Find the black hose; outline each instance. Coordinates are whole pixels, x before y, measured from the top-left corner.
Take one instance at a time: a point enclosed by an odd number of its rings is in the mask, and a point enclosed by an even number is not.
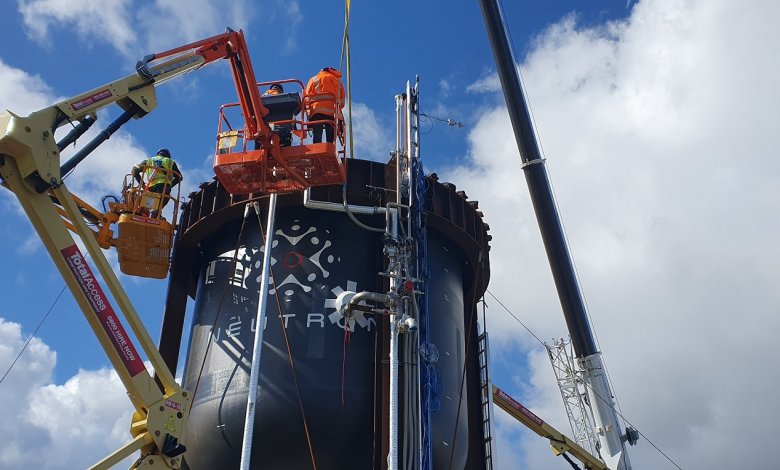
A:
[[[359,227],[366,230],[374,232],[383,233],[387,230],[385,228],[381,228],[371,227],[360,222],[354,215],[349,208],[347,200],[346,188],[346,184],[343,185],[342,194],[344,208],[346,213],[351,220]]]
[[[62,151],[64,149],[69,145],[73,143],[89,129],[97,120],[91,116],[87,116],[80,121],[61,141],[57,142],[58,151]]]
[[[561,456],[576,470],[582,470],[566,453],[562,453]]]
[[[118,130],[142,109],[135,102],[114,121],[102,131],[83,148],[74,155],[60,167],[60,175],[66,175],[71,171],[89,155],[93,151],[100,145],[107,140]]]

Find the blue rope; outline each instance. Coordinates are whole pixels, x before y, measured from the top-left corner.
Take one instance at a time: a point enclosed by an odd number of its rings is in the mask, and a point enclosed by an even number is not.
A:
[[[421,470],[429,470],[433,467],[431,437],[431,415],[439,410],[440,404],[438,397],[441,390],[441,383],[438,372],[434,364],[437,354],[430,341],[430,333],[431,329],[427,291],[427,281],[430,277],[430,270],[428,264],[427,228],[423,220],[423,213],[425,206],[425,197],[429,189],[428,182],[425,177],[422,165],[419,159],[412,159],[412,178],[410,183],[414,185],[412,211],[413,229],[416,242],[416,248],[417,266],[420,272],[416,273],[418,281],[417,289],[421,294],[418,299],[418,309],[420,316],[420,342],[423,379],[421,384],[423,400],[422,407],[422,427]]]

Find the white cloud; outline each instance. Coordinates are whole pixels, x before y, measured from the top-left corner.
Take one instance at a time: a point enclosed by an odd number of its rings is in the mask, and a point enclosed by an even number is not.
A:
[[[353,138],[355,158],[386,162],[389,158],[389,152],[395,147],[385,127],[379,121],[373,110],[363,103],[352,102],[352,121],[354,140]],[[349,116],[347,106],[344,111],[347,126],[349,126]],[[349,143],[349,128],[347,128],[347,143]]]
[[[486,76],[467,86],[466,88],[467,92],[476,93],[496,92],[501,91],[501,86],[500,81],[498,77],[495,73],[493,73]]]
[[[280,24],[286,25],[283,29],[286,35],[284,41],[284,51],[290,53],[299,50],[298,43],[298,35],[299,27],[304,18],[299,2],[296,0],[277,0],[275,11],[278,15]]]
[[[444,79],[439,79],[439,95],[443,98],[448,98],[454,90],[454,86],[448,80]]]
[[[32,394],[50,380],[57,355],[38,339],[33,339],[26,352],[0,385],[0,402],[6,404],[5,416],[0,422],[0,432],[6,437],[0,449],[0,465],[4,468],[20,468],[31,463],[26,457],[34,457],[36,452],[48,439],[44,431],[35,427],[24,426],[26,406]],[[3,374],[9,368],[24,344],[19,324],[13,323],[0,318],[0,365]]]
[[[187,0],[157,0],[142,2],[135,2],[128,0],[108,0],[100,2],[83,2],[71,0],[18,0],[18,7],[29,36],[41,44],[51,43],[53,33],[58,30],[75,31],[81,40],[88,45],[103,43],[110,45],[123,55],[135,57],[142,53],[159,52],[224,32],[227,26],[237,29],[245,29],[250,26],[252,18],[252,4],[245,0],[231,1]],[[276,5],[284,17],[294,25],[300,23],[302,16],[297,2]]]
[[[16,252],[23,255],[29,255],[38,251],[38,249],[42,247],[42,243],[40,239],[37,235],[31,234],[22,244],[17,247]]]
[[[40,388],[30,396],[30,406],[25,416],[30,424],[44,430],[52,439],[47,447],[48,460],[47,468],[80,468],[98,461],[130,440],[129,427],[131,416],[131,407],[124,388],[115,372],[109,369],[102,369],[95,371],[81,371],[62,385],[50,384]],[[54,463],[55,457],[58,463]]]
[[[780,405],[766,392],[780,386],[776,374],[766,374],[766,365],[780,360],[772,333],[780,327],[777,263],[780,257],[776,236],[780,229],[780,161],[777,157],[775,104],[780,102],[780,62],[768,58],[767,47],[780,39],[774,24],[780,17],[780,6],[770,1],[752,3],[749,10],[725,1],[645,0],[636,4],[628,21],[591,28],[579,27],[573,17],[562,20],[539,37],[523,65],[524,79],[562,215],[598,335],[625,415],[684,468],[771,468],[773,456],[752,450],[770,447]],[[499,108],[483,112],[470,134],[470,163],[445,176],[478,200],[492,228],[491,290],[543,339],[565,335],[565,327],[525,185],[506,110]],[[540,346],[496,305],[489,323],[496,351],[518,342],[527,351],[531,376],[530,386],[514,389],[529,406],[562,430],[568,428],[548,361]],[[525,467],[560,469],[561,462],[535,448],[538,437],[520,438]],[[644,440],[629,450],[635,468],[674,468]],[[486,77],[469,89],[488,92],[494,78]]]
[[[4,108],[2,111],[11,110],[18,115],[25,116],[34,111],[51,104],[54,97],[53,91],[39,76],[30,74],[20,69],[8,65],[0,58],[0,75],[3,85],[0,89],[0,102]]]
[[[130,404],[123,387],[115,373],[105,369],[94,371],[81,371],[62,385],[51,384],[52,372],[56,363],[56,353],[40,340],[35,337],[0,386],[0,402],[5,404],[4,416],[0,423],[0,432],[4,437],[0,450],[0,467],[10,470],[32,468],[61,469],[84,468],[94,463],[129,440]],[[18,354],[26,340],[22,335],[20,325],[0,318],[0,366],[4,372]]]
[[[107,40],[122,53],[128,53],[130,48],[136,40],[130,10],[131,0],[106,0],[99,2],[84,2],[73,0],[18,0],[19,11],[22,15],[23,21],[31,38],[39,42],[46,44],[50,42],[50,30],[55,27],[64,27],[73,28],[80,38],[88,43],[95,40]]]
[[[249,2],[242,0],[235,1],[187,0],[155,0],[153,4],[139,8],[137,17],[144,33],[142,40],[144,46],[156,51],[165,50],[225,32],[225,27],[230,27],[236,30],[247,28],[250,24],[252,7]],[[159,32],[165,30],[165,35]]]

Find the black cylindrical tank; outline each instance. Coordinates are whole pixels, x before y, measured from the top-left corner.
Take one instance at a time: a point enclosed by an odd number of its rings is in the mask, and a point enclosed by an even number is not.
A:
[[[283,196],[277,209],[272,257],[273,280],[267,304],[252,456],[253,469],[312,469],[312,454],[319,470],[386,468],[387,442],[387,316],[361,315],[354,318],[346,335],[342,316],[335,312],[333,301],[342,290],[386,292],[387,279],[378,274],[386,269],[381,234],[360,229],[342,213],[303,208],[299,196]],[[260,218],[253,214],[247,219],[239,242],[244,202],[252,197],[230,196],[215,182],[201,187],[184,208],[177,257],[186,257],[193,273],[180,289],[196,295],[184,376],[184,388],[195,391],[185,458],[190,469],[235,468],[239,465],[263,253],[263,235],[267,204],[262,197]],[[475,304],[488,283],[487,253],[489,236],[477,208],[451,185],[437,183],[433,176],[426,202],[430,275],[428,289],[431,341],[437,354],[433,383],[419,385],[434,390],[431,443],[434,468],[484,468],[480,413],[479,375],[472,364],[478,348],[469,346],[476,337]],[[348,172],[349,203],[382,206],[393,197],[394,181],[383,164],[352,160]],[[340,188],[313,190],[313,199],[341,202]],[[400,369],[419,367],[415,338],[413,349]],[[382,227],[384,216],[362,217],[364,223]],[[414,442],[404,430],[415,428],[401,423],[401,433],[406,442]]]
[[[461,384],[464,370],[465,346],[463,269],[464,260],[463,253],[438,233],[429,237],[429,263],[431,274],[428,286],[429,310],[431,318],[431,342],[437,353],[438,359],[435,363],[437,374],[437,388],[434,401],[436,405],[432,414],[433,460],[435,469],[464,468],[468,451],[467,439],[469,426],[467,410],[468,392],[465,387],[461,394]]]
[[[310,456],[298,394],[298,389],[318,469],[370,468],[372,460],[376,319],[360,316],[355,321],[348,336],[344,335],[342,315],[335,313],[334,300],[342,290],[377,290],[377,262],[381,253],[377,235],[356,228],[345,215],[291,207],[277,213],[272,254],[273,283],[270,288],[261,360],[253,451],[253,468],[276,469],[311,468]],[[202,245],[204,250],[184,381],[185,389],[197,389],[190,419],[191,435],[187,461],[192,469],[238,468],[246,405],[264,245],[257,217],[252,214],[246,224],[237,255],[234,250],[241,224],[233,223]],[[288,353],[288,343],[296,367],[293,374]]]

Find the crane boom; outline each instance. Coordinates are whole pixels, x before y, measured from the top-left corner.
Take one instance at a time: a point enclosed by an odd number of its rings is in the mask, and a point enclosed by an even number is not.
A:
[[[505,24],[496,0],[479,0],[493,50],[503,91],[522,162],[525,177],[564,315],[587,389],[600,446],[600,454],[613,470],[630,470],[631,466],[624,443],[636,444],[636,433],[632,428],[624,435],[614,407],[614,398],[604,370],[602,355],[598,350],[588,317],[583,296],[580,288],[566,241],[544,161],[535,133],[509,42]]]
[[[498,74],[523,165],[523,170],[542,236],[563,312],[587,389],[600,446],[599,452],[611,469],[630,470],[631,466],[624,443],[636,444],[636,433],[632,428],[624,435],[614,407],[614,397],[605,373],[601,352],[596,347],[595,337],[591,328],[583,298],[566,241],[547,172],[520,81],[501,12],[495,0],[479,0],[498,69]]]

